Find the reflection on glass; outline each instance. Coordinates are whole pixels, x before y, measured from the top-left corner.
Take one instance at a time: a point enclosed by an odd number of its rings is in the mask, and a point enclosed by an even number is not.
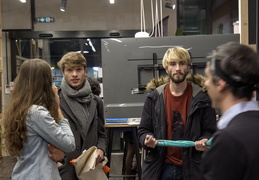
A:
[[[91,39],[89,38],[82,39],[37,39],[39,40],[31,39],[22,39],[16,41],[17,45],[17,49],[18,55],[17,53],[16,68],[16,75],[18,72],[19,68],[23,62],[23,61],[27,59],[38,58],[46,60],[50,64],[52,68],[53,84],[60,87],[63,76],[61,71],[57,65],[57,63],[62,57],[66,53],[71,51],[80,52],[84,55],[87,61],[87,72],[88,76],[95,78],[101,82],[101,77],[99,77],[99,70],[102,66],[101,47],[101,38],[95,38]]]

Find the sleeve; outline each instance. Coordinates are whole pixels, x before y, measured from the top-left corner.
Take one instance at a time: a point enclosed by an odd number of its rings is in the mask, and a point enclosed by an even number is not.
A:
[[[200,135],[199,140],[202,139],[207,138],[205,139],[210,139],[215,132],[216,130],[216,114],[215,109],[212,108],[210,104],[209,107],[203,109],[202,113],[201,126],[201,137]]]
[[[97,100],[98,119],[99,123],[98,121],[98,138],[97,147],[98,149],[102,149],[105,153],[106,145],[106,138],[105,127],[104,112],[102,99],[100,97],[96,96]]]
[[[233,138],[232,136],[225,132],[221,132],[214,137],[212,146],[206,151],[204,152],[201,164],[201,170],[204,178],[210,180],[227,180],[234,179],[236,180],[241,178],[239,177],[244,177],[243,175],[243,171],[246,167],[245,166],[247,160],[246,159],[242,152],[245,152],[245,148],[239,143],[237,139]]]
[[[153,122],[152,119],[152,98],[148,97],[147,98],[145,101],[144,106],[142,112],[140,124],[138,131],[138,138],[140,143],[143,148],[147,150],[151,150],[152,148],[147,147],[144,143],[147,134],[148,135],[152,135],[154,136]]]
[[[38,106],[38,107],[32,110],[30,114],[30,119],[32,122],[33,130],[46,141],[51,144],[65,152],[72,152],[75,148],[75,140],[72,132],[70,128],[68,120],[64,118],[59,121],[59,123],[56,123],[54,119],[51,115],[47,109],[41,106]]]

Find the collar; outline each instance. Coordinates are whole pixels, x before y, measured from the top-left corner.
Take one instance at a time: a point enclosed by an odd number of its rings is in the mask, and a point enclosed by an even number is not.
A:
[[[233,118],[239,114],[244,113],[242,112],[253,111],[259,111],[259,102],[257,101],[247,101],[245,102],[239,103],[233,106],[224,113],[221,117],[217,125],[218,127],[218,129],[222,129],[226,128],[233,119]]]

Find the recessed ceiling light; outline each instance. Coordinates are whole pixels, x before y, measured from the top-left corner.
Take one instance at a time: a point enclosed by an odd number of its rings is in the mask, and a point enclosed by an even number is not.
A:
[[[109,0],[110,4],[114,4],[115,2],[115,0]]]

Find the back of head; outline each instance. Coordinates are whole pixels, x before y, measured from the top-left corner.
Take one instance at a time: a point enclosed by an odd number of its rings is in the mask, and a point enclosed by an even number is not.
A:
[[[15,87],[13,92],[13,96],[19,97],[21,95],[28,98],[27,100],[37,104],[38,104],[41,99],[42,99],[41,95],[48,93],[48,96],[52,88],[52,80],[51,69],[49,65],[45,60],[39,59],[31,59],[33,60],[28,60],[23,63],[20,70],[18,75],[15,80],[14,85]]]
[[[164,55],[162,62],[164,69],[168,69],[167,68],[170,62],[175,61],[184,61],[189,67],[191,64],[191,58],[189,52],[185,49],[181,47],[172,47],[174,48],[169,48]]]
[[[3,122],[5,130],[6,146],[11,156],[15,156],[19,155],[20,151],[23,147],[23,144],[26,140],[26,126],[24,122],[29,109],[33,104],[37,105],[41,105],[45,107],[50,110],[51,114],[57,116],[52,112],[57,111],[57,103],[54,99],[55,97],[52,88],[52,80],[51,69],[49,65],[46,61],[39,59],[31,59],[33,60],[28,60],[23,63],[17,77],[14,82],[14,89],[11,93],[11,99],[9,104],[6,110],[3,118]]]
[[[217,47],[215,51],[213,51],[211,57],[210,55],[211,61],[211,69],[215,76],[222,78],[228,85],[228,86],[232,91],[235,97],[240,98],[245,97],[250,99],[255,86],[259,81],[259,59],[258,55],[254,50],[247,46],[241,44],[237,42],[230,42]]]
[[[59,68],[63,71],[65,67],[66,64],[69,67],[77,67],[82,66],[86,67],[87,63],[86,65],[86,60],[84,56],[81,53],[77,52],[69,52],[65,54],[58,63]]]

